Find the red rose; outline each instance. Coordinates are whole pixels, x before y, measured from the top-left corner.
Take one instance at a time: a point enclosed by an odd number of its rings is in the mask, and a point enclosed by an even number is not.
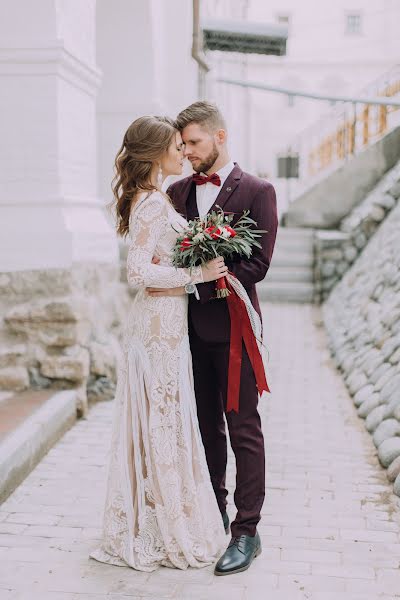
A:
[[[190,247],[191,246],[191,242],[189,238],[188,239],[187,237],[183,239],[180,246],[180,250],[182,251]]]
[[[237,234],[237,233],[234,229],[229,226],[225,226],[225,229],[230,233],[231,237],[235,237]]]
[[[222,233],[220,229],[215,227],[216,226],[212,226],[205,229],[204,232],[209,234],[213,239],[217,239],[221,236],[221,232]]]

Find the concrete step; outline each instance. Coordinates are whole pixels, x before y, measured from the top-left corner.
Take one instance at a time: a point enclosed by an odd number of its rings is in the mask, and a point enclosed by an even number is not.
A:
[[[304,249],[305,252],[311,252],[313,248],[314,242],[314,231],[294,230],[287,229],[282,227],[278,229],[276,244],[276,248],[282,247],[283,248],[302,250]]]
[[[291,251],[290,249],[277,246],[274,252],[272,260],[271,267],[306,267],[311,269],[313,265],[314,260],[314,256],[312,251],[301,251],[295,250]]]
[[[277,266],[273,263],[271,267],[268,272],[267,276],[266,285],[269,282],[285,282],[289,283],[294,282],[313,282],[313,272],[312,268],[307,267],[285,266]]]
[[[314,246],[314,242],[312,238],[304,240],[295,238],[290,238],[281,235],[276,237],[275,249],[283,249],[289,252],[307,252],[305,253],[313,252]]]
[[[289,238],[313,239],[314,235],[314,230],[306,228],[295,228],[280,226],[278,229],[278,235],[283,235]]]
[[[4,501],[32,470],[55,443],[76,421],[77,391],[73,389],[62,391],[54,391],[48,399],[16,425],[4,438],[0,437],[0,503]],[[16,394],[5,399],[1,404],[0,412],[4,423],[17,421],[21,414],[20,402],[22,394]],[[29,392],[23,392],[26,396]]]
[[[268,282],[267,278],[265,281],[257,285],[257,291],[260,301],[279,302],[310,303],[312,303],[314,298],[314,287],[312,283],[304,282],[295,282],[291,283],[283,282]]]

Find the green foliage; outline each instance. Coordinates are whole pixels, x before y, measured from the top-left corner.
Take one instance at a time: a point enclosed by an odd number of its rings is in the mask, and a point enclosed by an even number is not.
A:
[[[261,244],[258,240],[266,231],[256,229],[257,223],[249,217],[249,210],[245,211],[233,228],[231,224],[235,215],[231,213],[225,214],[222,209],[210,213],[203,218],[198,218],[189,222],[187,227],[179,233],[173,252],[173,264],[177,267],[190,268],[203,264],[220,255],[226,259],[231,259],[235,256],[250,258],[254,247],[261,248]]]

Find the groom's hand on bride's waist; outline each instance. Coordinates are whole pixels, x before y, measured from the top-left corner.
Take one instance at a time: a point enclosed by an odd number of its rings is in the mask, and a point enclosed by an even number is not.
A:
[[[178,296],[185,295],[186,293],[185,289],[182,285],[182,287],[168,289],[164,288],[146,288],[146,291],[149,296],[154,297],[174,296]]]

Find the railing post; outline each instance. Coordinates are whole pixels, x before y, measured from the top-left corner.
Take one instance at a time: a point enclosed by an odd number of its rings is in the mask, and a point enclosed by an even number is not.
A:
[[[369,109],[370,109],[369,105],[365,105],[363,111],[362,115],[363,129],[363,146],[364,146],[368,145],[369,137]]]

